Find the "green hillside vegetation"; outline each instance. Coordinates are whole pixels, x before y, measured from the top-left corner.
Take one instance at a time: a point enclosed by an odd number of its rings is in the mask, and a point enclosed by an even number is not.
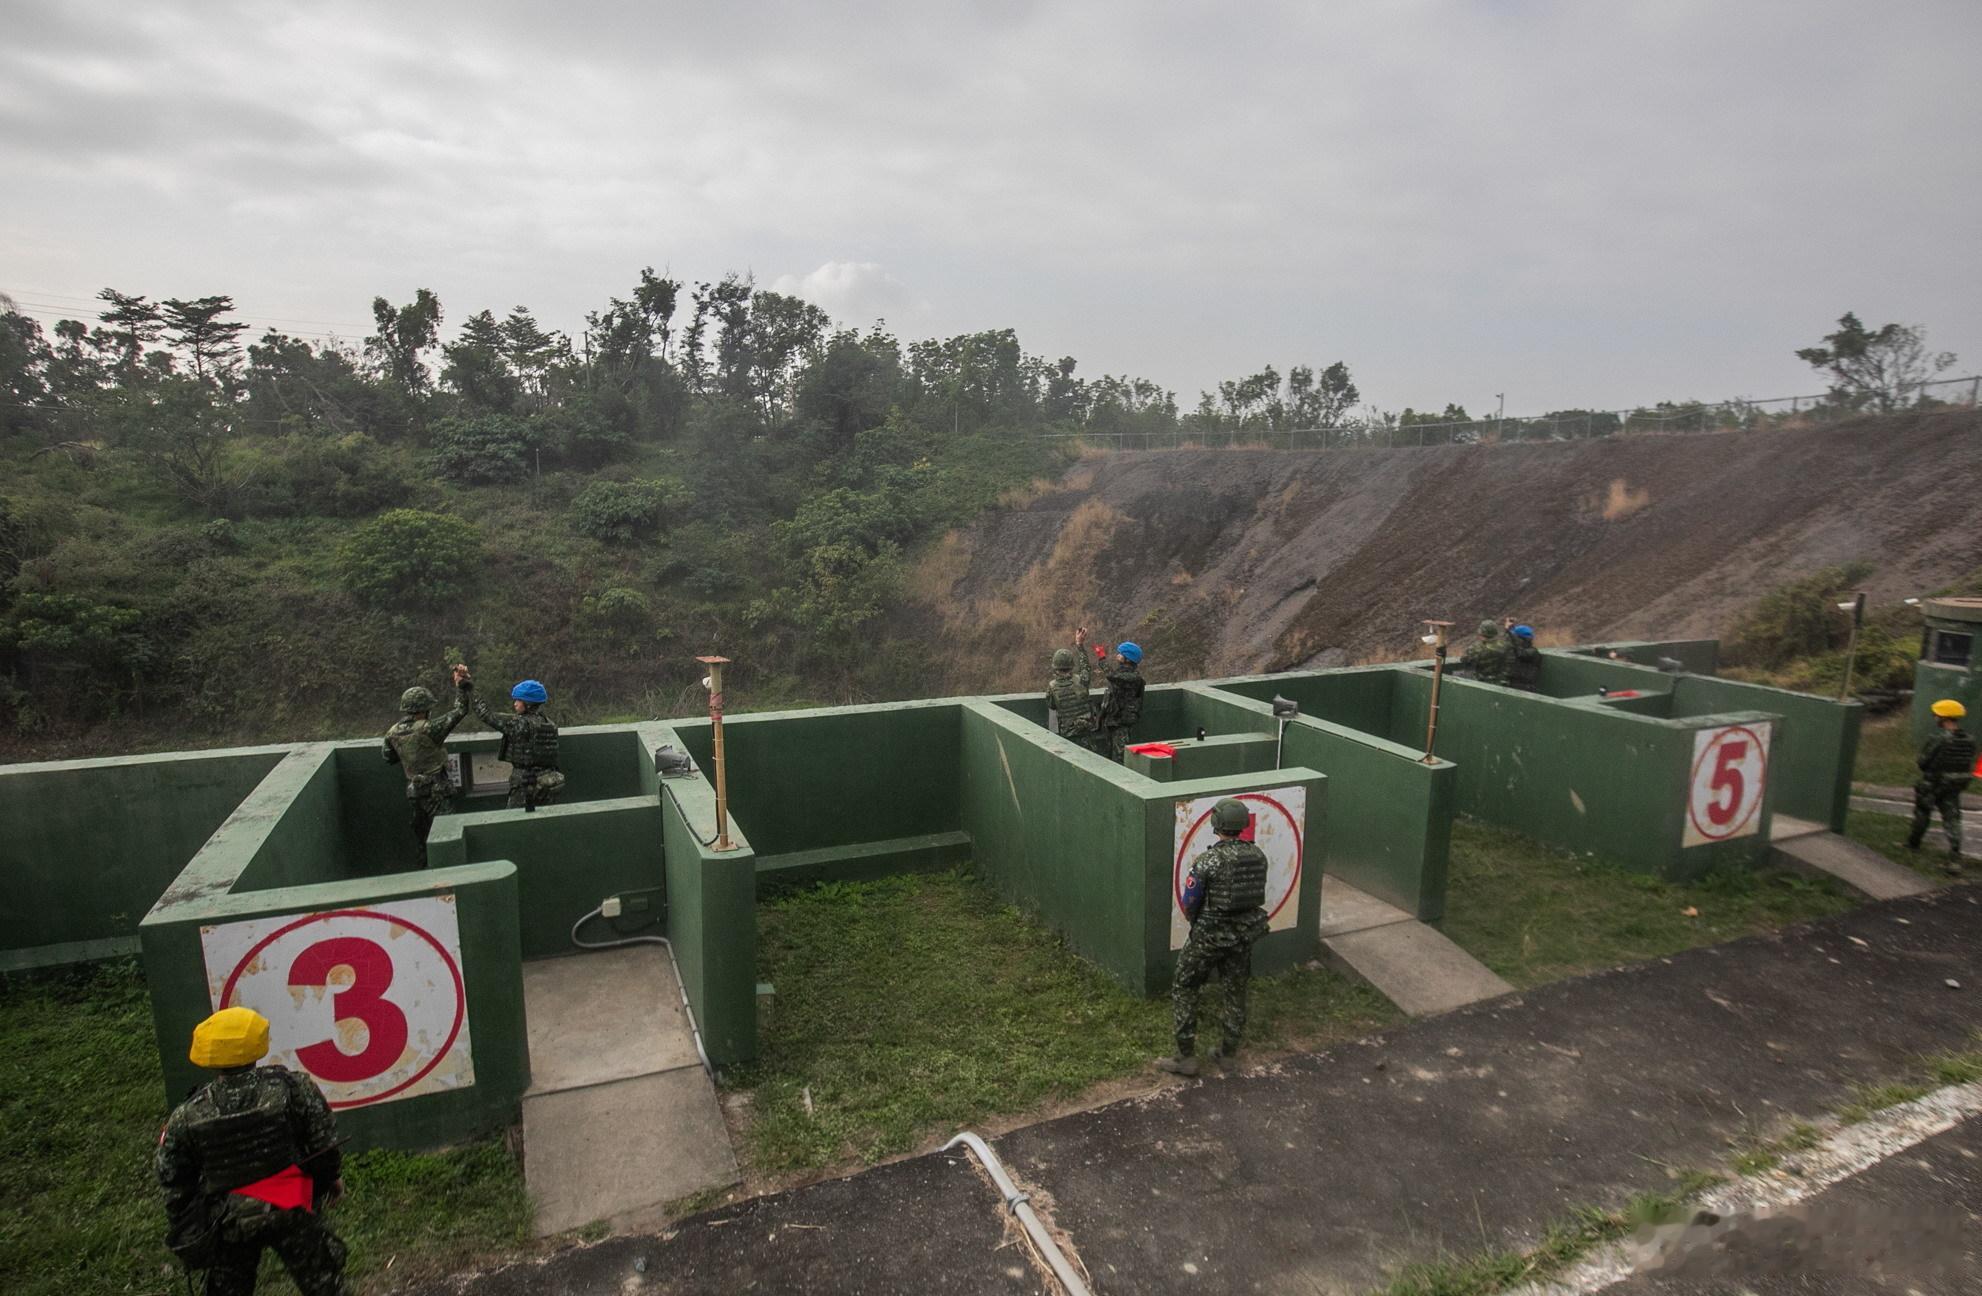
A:
[[[358,347],[269,333],[249,344],[226,296],[158,303],[106,290],[99,322],[61,321],[48,336],[32,318],[0,311],[0,741],[17,755],[350,734],[380,727],[400,690],[464,656],[491,682],[531,675],[550,680],[562,722],[691,710],[698,698],[692,655],[721,649],[737,657],[736,690],[757,705],[940,692],[940,669],[902,636],[883,649],[876,639],[913,549],[1065,462],[1044,429],[1176,422],[1175,397],[1140,379],[1077,380],[1074,361],[1027,356],[1009,330],[906,344],[882,329],[839,329],[816,307],[731,278],[689,287],[645,271],[628,299],[611,299],[574,339],[541,328],[527,309],[473,315],[442,345],[440,302],[424,290],[409,304],[373,303],[377,332]]]

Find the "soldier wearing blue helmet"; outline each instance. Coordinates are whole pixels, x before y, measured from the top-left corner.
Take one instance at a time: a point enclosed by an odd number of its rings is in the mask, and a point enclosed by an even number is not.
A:
[[[1536,691],[1543,658],[1535,645],[1535,631],[1530,625],[1514,623],[1508,622],[1508,643],[1506,659],[1507,685],[1527,691]]]
[[[1146,683],[1139,670],[1144,651],[1134,642],[1124,641],[1117,646],[1115,664],[1104,676],[1107,689],[1099,710],[1096,750],[1118,762],[1122,761],[1131,730],[1139,720]]]
[[[566,782],[558,764],[558,727],[541,709],[549,698],[544,684],[534,679],[525,679],[511,688],[512,715],[497,714],[472,692],[472,679],[465,666],[459,668],[463,693],[481,721],[502,734],[500,758],[511,765],[507,808],[533,811],[539,806],[555,803]]]

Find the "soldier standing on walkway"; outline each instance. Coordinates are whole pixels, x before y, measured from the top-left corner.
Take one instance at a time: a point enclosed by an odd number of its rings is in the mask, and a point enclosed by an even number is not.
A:
[[[386,763],[400,764],[407,780],[407,795],[411,804],[416,869],[427,866],[425,844],[434,818],[448,808],[457,790],[448,774],[445,738],[465,717],[465,692],[457,697],[456,705],[436,721],[429,716],[436,703],[433,693],[422,685],[407,689],[399,700],[402,718],[385,733],[381,752]],[[458,689],[465,687],[466,667],[454,667],[454,681]]]
[[[1090,687],[1091,674],[1085,655],[1086,628],[1076,630],[1073,648],[1059,648],[1053,654],[1053,674],[1045,693],[1047,704],[1056,717],[1055,733],[1086,746],[1095,725]]]
[[[1961,836],[1962,826],[1961,797],[1973,779],[1978,750],[1975,741],[1958,723],[1966,714],[1964,705],[1952,699],[1943,699],[1931,704],[1937,731],[1924,743],[1916,763],[1922,774],[1915,786],[1914,809],[1907,846],[1911,850],[1919,850],[1935,810],[1939,810],[1949,845],[1949,857],[1944,871],[1958,876],[1962,870]]]
[[[1132,729],[1139,720],[1146,683],[1138,670],[1144,652],[1132,641],[1117,645],[1115,665],[1104,677],[1107,688],[1099,713],[1100,733],[1096,742],[1096,750],[1120,763]]]
[[[189,1269],[206,1269],[205,1296],[246,1296],[253,1291],[263,1248],[273,1248],[303,1296],[344,1296],[345,1245],[324,1223],[320,1212],[342,1195],[340,1144],[333,1116],[322,1093],[310,1078],[275,1065],[256,1067],[268,1050],[269,1022],[251,1009],[237,1006],[216,1011],[195,1029],[189,1055],[194,1064],[220,1073],[170,1113],[155,1154],[155,1174],[166,1198],[168,1245]]]
[[[461,689],[478,718],[502,735],[499,759],[511,764],[507,808],[531,810],[556,801],[566,781],[558,766],[558,727],[541,709],[549,697],[543,683],[533,679],[522,680],[511,690],[511,716],[493,712],[473,691],[472,678],[465,666],[459,666]]]
[[[1506,640],[1507,648],[1506,682],[1509,686],[1526,691],[1536,691],[1542,662],[1541,654],[1534,644],[1535,630],[1526,624],[1514,624],[1510,622]]]
[[[1479,623],[1475,642],[1467,650],[1460,663],[1460,667],[1471,670],[1475,679],[1485,683],[1506,684],[1508,663],[1508,649],[1504,627],[1489,618]]]
[[[1268,860],[1257,845],[1240,839],[1250,822],[1250,813],[1241,801],[1229,797],[1215,804],[1210,818],[1218,840],[1191,863],[1181,902],[1192,924],[1189,936],[1177,957],[1172,991],[1175,1056],[1156,1059],[1157,1068],[1186,1077],[1200,1073],[1195,1048],[1200,990],[1213,974],[1223,978],[1222,1039],[1213,1061],[1233,1060],[1239,1049],[1247,1017],[1247,995],[1253,945],[1268,929],[1268,916],[1264,907]]]

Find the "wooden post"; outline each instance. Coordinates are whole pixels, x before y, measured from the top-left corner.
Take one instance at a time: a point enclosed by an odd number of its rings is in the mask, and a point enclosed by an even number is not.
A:
[[[695,659],[708,668],[709,709],[712,732],[716,787],[716,838],[714,849],[724,852],[735,848],[728,835],[726,763],[723,727],[723,668],[731,660],[721,656],[700,656]]]

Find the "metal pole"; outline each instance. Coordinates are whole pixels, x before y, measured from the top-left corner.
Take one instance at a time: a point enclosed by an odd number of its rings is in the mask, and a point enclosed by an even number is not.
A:
[[[1435,738],[1439,713],[1442,678],[1448,648],[1448,632],[1453,622],[1429,620],[1425,622],[1431,628],[1435,658],[1433,683],[1428,711],[1428,721],[1425,754],[1421,762],[1429,765],[1434,763]]]
[[[728,835],[726,765],[723,726],[723,668],[731,660],[720,656],[702,656],[695,659],[708,668],[709,710],[712,727],[713,752],[716,780],[716,817],[717,833],[714,849],[724,852],[735,848]]]
[[[1866,597],[1863,592],[1858,592],[1855,596],[1850,608],[1853,619],[1848,643],[1846,663],[1839,696],[1839,702],[1848,701],[1855,663],[1856,646],[1863,619]]]

